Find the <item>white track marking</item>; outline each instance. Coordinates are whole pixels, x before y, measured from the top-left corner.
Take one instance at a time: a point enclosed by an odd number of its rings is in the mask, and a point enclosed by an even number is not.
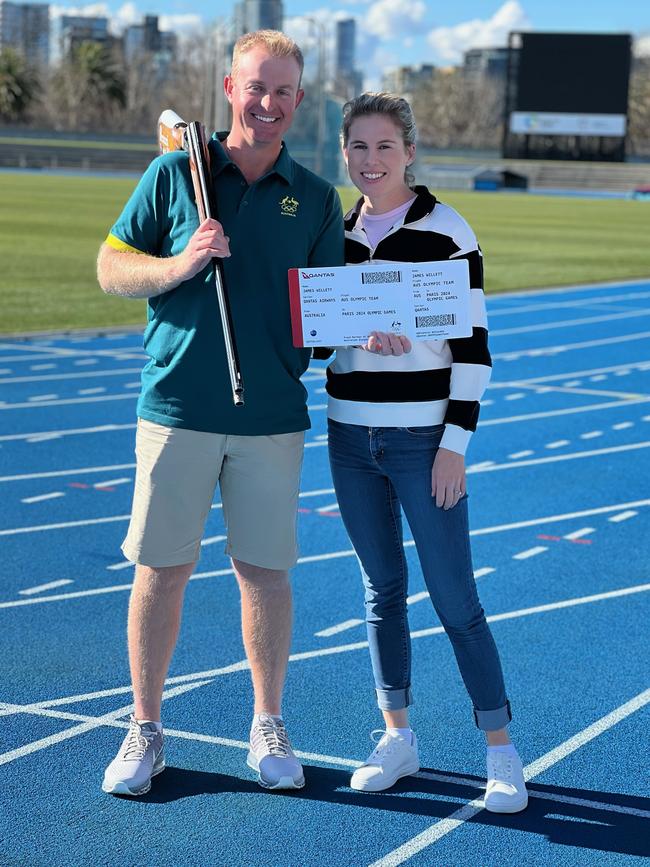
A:
[[[641,398],[650,399],[650,394],[635,392],[623,392],[616,390],[609,390],[579,387],[568,387],[564,385],[539,385],[536,383],[509,381],[507,382],[497,382],[492,387],[496,389],[503,389],[515,387],[522,387],[530,390],[537,394],[546,394],[550,393],[574,395],[584,395],[596,397],[610,397],[620,401],[625,400],[635,400]],[[481,401],[481,405],[484,405],[484,401]],[[511,399],[506,396],[505,400]]]
[[[28,398],[28,402],[27,406],[31,406],[31,402],[37,403],[36,402],[42,403],[46,405],[50,405],[52,401],[56,400],[59,396],[56,394],[45,394],[41,395],[35,395]],[[8,408],[16,405],[6,404],[3,408]]]
[[[34,479],[61,477],[72,475],[80,475],[97,473],[102,472],[109,472],[117,470],[132,469],[136,467],[135,463],[118,464],[103,466],[86,467],[82,468],[65,470],[59,470],[40,473],[22,474],[11,476],[6,476],[0,477],[0,482],[29,480]]]
[[[0,765],[6,764],[79,735],[103,725],[106,720],[113,720],[133,711],[133,703],[123,707],[92,720],[24,745],[16,749],[0,754]],[[163,701],[207,684],[208,680],[182,685],[163,692]]]
[[[207,537],[201,540],[201,546],[205,546],[213,544],[218,542],[225,541],[228,537],[225,535],[216,535],[218,536]]]
[[[481,421],[481,428],[497,425],[523,422],[527,422],[540,419],[578,414],[594,411],[616,409],[637,404],[642,404],[650,402],[650,398],[645,397],[632,399],[614,400],[604,403],[593,404],[556,410],[544,411],[508,417],[492,419],[486,419]]]
[[[550,310],[573,308],[588,306],[594,303],[599,304],[617,303],[623,300],[636,300],[650,298],[650,293],[646,292],[639,293],[630,293],[618,296],[616,295],[595,299],[593,298],[567,301],[554,304],[550,304],[542,302],[537,304],[530,304],[508,309],[493,309],[491,302],[498,300],[493,296],[488,296],[487,301],[490,308],[489,313],[490,318],[500,315],[504,315],[517,314],[521,313],[526,314],[533,312],[546,312]]]
[[[52,493],[43,494],[21,499],[21,502],[27,504],[31,504],[44,501],[62,497],[66,496],[64,492],[50,492]]]
[[[78,350],[65,348],[31,344],[27,346],[16,343],[1,343],[0,351],[6,349],[16,351],[33,352],[32,356],[28,355],[16,356],[15,360],[55,359],[68,358],[94,359],[93,363],[106,358],[113,359],[123,359],[138,360],[145,357],[141,350],[126,353],[122,350]],[[43,354],[38,355],[39,351]]]
[[[536,377],[528,377],[512,381],[512,385],[519,385],[551,382],[566,379],[570,377],[584,377],[594,374],[601,374],[614,372],[625,368],[634,368],[640,370],[646,370],[650,369],[650,360],[641,360],[641,361],[604,367],[586,369]],[[495,383],[491,382],[490,387],[500,386],[503,383]]]
[[[343,622],[315,633],[316,636],[321,637],[329,637],[351,628],[361,625],[364,621],[360,619],[350,619]]]
[[[564,600],[554,603],[489,616],[485,619],[490,623],[513,619],[616,598],[650,591],[650,583],[588,596]],[[125,686],[45,700],[21,707],[21,712],[28,712],[35,709],[48,708],[130,693],[133,687],[129,684]],[[165,682],[166,686],[220,677],[249,669],[248,660],[244,660],[214,669],[169,677]],[[289,657],[289,661],[293,662],[360,650],[368,647],[367,640],[353,643],[293,654]],[[415,640],[426,637],[442,634],[445,629],[441,626],[411,632],[411,638]]]
[[[508,459],[518,459],[528,457],[533,455],[535,451],[529,450],[525,450],[508,455]]]
[[[44,435],[30,437],[26,439],[26,442],[31,443],[36,443],[53,440],[61,438],[59,434],[52,433],[50,434],[42,434]]]
[[[120,430],[132,430],[136,428],[136,423],[130,423],[121,425],[113,424],[109,424],[83,428],[63,429],[56,431],[49,431],[3,435],[0,436],[0,442],[8,441],[25,440],[29,441],[34,438],[49,437],[54,436],[59,437],[71,435],[80,435],[119,431]]]
[[[570,445],[570,440],[559,440],[546,444],[546,449],[554,449]]]
[[[612,522],[618,523],[629,519],[638,515],[638,511],[630,510],[613,516],[608,519],[611,523]]]
[[[106,567],[108,571],[109,570],[114,571],[118,571],[129,567],[133,567],[135,565],[130,561],[122,561],[122,562],[115,564],[110,565]]]
[[[515,469],[526,466],[534,466],[557,462],[580,459],[622,452],[644,449],[650,447],[650,441],[606,448],[538,458],[528,460],[514,461],[510,463],[489,465],[485,464],[474,465],[467,468],[467,473],[488,472]]]
[[[36,403],[31,402],[0,405],[0,410],[5,410],[22,409],[40,407],[44,406],[48,407],[55,406],[74,405],[114,401],[128,399],[136,399],[138,394],[126,393],[128,394],[108,395],[61,399],[53,400],[55,399],[42,400]],[[47,397],[55,398],[56,394]]]
[[[0,530],[0,536],[4,536],[11,535],[53,530],[68,529],[76,527],[92,526],[96,525],[130,520],[131,515],[118,515],[99,518],[73,521],[59,523],[17,528],[6,530]]]
[[[126,376],[140,373],[142,368],[123,368],[118,370],[101,370],[89,372],[82,372],[51,374],[40,376],[15,376],[10,378],[0,379],[0,384],[11,384],[37,382],[71,380],[76,380],[90,378],[95,379],[99,377],[122,376]],[[47,365],[47,367],[53,367],[56,365]]]
[[[524,768],[524,778],[529,781],[599,736],[650,702],[650,688],[595,722]],[[475,816],[484,809],[483,798],[479,797],[466,804],[446,818],[436,822],[427,829],[374,863],[369,867],[397,867],[456,829]]]
[[[474,472],[474,473],[489,469],[496,465],[496,462],[492,460],[487,460],[469,466],[467,469],[468,472]]]
[[[631,807],[583,798],[578,798],[533,789],[529,791],[529,797],[542,799],[557,803],[590,808],[594,810],[603,811],[643,818],[650,818],[650,812]],[[4,711],[13,714],[21,713],[62,720],[82,722],[93,722],[97,717],[75,713],[23,705],[0,703],[0,716]],[[165,728],[165,737],[183,739],[246,750],[250,748],[248,741],[243,741],[195,732]],[[453,776],[429,771],[421,771],[411,776],[416,778],[476,789],[483,791],[484,781],[458,775]],[[342,757],[299,751],[294,751],[298,757],[307,761],[347,768],[356,768],[362,765],[361,761]],[[104,722],[105,726],[124,730],[129,728],[129,723],[118,719]]]
[[[94,358],[85,358],[87,359],[82,359],[74,361],[73,364],[76,366],[80,366],[93,365],[98,363],[98,360]]]
[[[527,357],[558,353],[567,351],[591,348],[598,346],[609,345],[645,339],[650,337],[650,331],[645,331],[622,336],[581,342],[570,344],[561,344],[533,349],[512,350],[507,352],[499,353],[492,353],[492,359],[501,360],[514,360],[520,357]],[[567,374],[562,374],[565,379]]]
[[[492,573],[497,570],[493,567],[483,567],[473,571],[475,572],[473,573],[475,580],[485,576]]]
[[[81,395],[101,394],[106,392],[106,387],[94,387],[92,388],[78,389],[78,394]]]
[[[598,382],[601,381],[605,380],[607,377],[604,375],[598,375],[590,377],[590,381]]]
[[[512,401],[521,399],[527,397],[526,393],[521,392],[517,393],[516,393],[505,396],[504,400],[508,401]]]
[[[408,606],[430,598],[429,592],[425,590],[408,596],[406,600]]]
[[[595,528],[589,527],[584,527],[563,536],[563,538],[569,540],[573,540],[581,538],[587,535],[590,535],[596,532]]]
[[[71,579],[63,579],[54,581],[34,587],[18,591],[20,595],[31,595],[74,583]]]
[[[548,548],[543,546],[536,546],[513,555],[512,559],[519,560],[524,560],[540,554],[548,550]]]
[[[587,440],[599,437],[603,435],[603,431],[591,431],[580,435],[580,439]]]
[[[634,423],[627,421],[616,424],[612,425],[612,430],[623,430],[628,429],[634,427]]]
[[[650,310],[642,309],[638,308],[633,310],[615,314],[610,313],[603,315],[570,320],[563,320],[518,327],[501,329],[491,329],[489,338],[518,334],[530,333],[551,330],[555,331],[564,328],[573,328],[577,326],[590,325],[596,323],[635,318],[644,319],[650,312]]]
[[[93,484],[93,488],[98,489],[102,489],[102,488],[118,486],[132,481],[132,477],[125,477],[121,478],[115,479]]]
[[[337,501],[335,503],[320,507],[315,510],[319,513],[327,513],[339,510],[339,505]]]
[[[614,374],[614,375],[619,377],[628,375],[631,373],[630,369],[623,369],[618,371]]]
[[[30,370],[39,371],[39,370],[54,369],[57,365],[53,363],[48,363],[46,364],[42,364],[30,365]],[[38,379],[35,376],[34,379]]]

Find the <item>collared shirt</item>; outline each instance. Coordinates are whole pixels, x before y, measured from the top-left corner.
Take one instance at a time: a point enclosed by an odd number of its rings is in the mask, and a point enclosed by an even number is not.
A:
[[[229,239],[231,257],[223,260],[224,283],[227,289],[245,393],[243,407],[234,407],[211,265],[175,289],[148,300],[148,321],[143,344],[150,358],[142,372],[142,390],[137,410],[140,417],[162,424],[196,430],[237,435],[269,435],[303,430],[309,427],[305,389],[300,380],[309,363],[310,351],[292,347],[287,272],[291,267],[343,265],[343,225],[339,196],[332,186],[294,161],[283,144],[279,157],[270,171],[250,185],[219,144],[227,135],[221,132],[210,141],[211,172],[217,203],[217,217]],[[199,224],[186,152],[174,152],[154,159],[106,239],[112,247],[164,257],[180,254]]]

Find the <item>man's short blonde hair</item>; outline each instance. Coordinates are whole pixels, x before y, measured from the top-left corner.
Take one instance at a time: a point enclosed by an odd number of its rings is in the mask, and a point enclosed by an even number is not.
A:
[[[280,58],[289,57],[294,58],[298,65],[301,79],[304,67],[304,59],[301,49],[292,39],[280,31],[272,30],[259,30],[245,34],[238,39],[234,46],[231,73],[231,77],[235,78],[239,69],[239,60],[241,55],[257,47],[264,47],[271,56]]]

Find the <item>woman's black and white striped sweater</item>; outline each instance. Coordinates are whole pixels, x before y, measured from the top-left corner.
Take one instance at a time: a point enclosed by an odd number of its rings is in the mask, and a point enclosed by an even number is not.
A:
[[[413,351],[400,357],[381,356],[356,348],[339,348],[327,371],[328,415],[334,420],[371,427],[416,427],[445,423],[441,446],[464,455],[471,435],[476,428],[481,399],[491,375],[491,361],[487,340],[487,321],[483,285],[482,255],[475,236],[466,221],[452,208],[436,200],[426,187],[416,186],[417,197],[403,219],[372,249],[359,220],[361,200],[345,217],[345,248],[346,264],[361,264],[367,262],[418,262],[453,259],[467,259],[469,263],[473,336],[457,339],[413,342]]]

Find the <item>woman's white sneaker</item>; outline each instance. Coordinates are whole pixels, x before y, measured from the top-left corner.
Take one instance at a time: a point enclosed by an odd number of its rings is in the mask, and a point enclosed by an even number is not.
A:
[[[380,730],[372,731],[371,740],[377,734],[382,735],[375,748],[365,763],[352,774],[350,785],[354,790],[376,792],[386,790],[395,784],[400,778],[417,772],[420,768],[416,735],[411,733],[411,744],[402,736]]]
[[[165,768],[164,743],[162,730],[156,727],[155,723],[140,723],[131,715],[128,732],[115,758],[106,769],[102,785],[103,791],[109,793],[136,796],[144,794],[150,790],[152,777],[162,772]]]
[[[484,805],[486,810],[496,813],[514,813],[524,810],[528,804],[528,796],[523,775],[522,762],[513,746],[512,747],[506,751],[498,749],[488,749],[487,758],[487,784]]]

